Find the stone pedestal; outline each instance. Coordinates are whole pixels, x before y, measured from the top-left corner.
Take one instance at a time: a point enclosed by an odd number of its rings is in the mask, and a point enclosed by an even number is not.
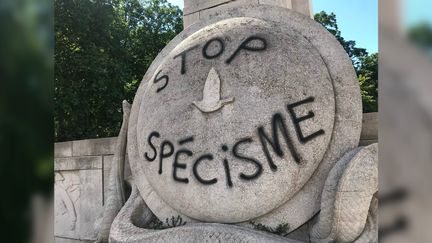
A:
[[[225,8],[230,8],[238,6],[251,5],[257,5],[261,4],[266,5],[272,5],[295,10],[296,11],[312,18],[313,18],[312,5],[312,0],[184,0],[184,28],[205,18],[212,12],[221,10]]]

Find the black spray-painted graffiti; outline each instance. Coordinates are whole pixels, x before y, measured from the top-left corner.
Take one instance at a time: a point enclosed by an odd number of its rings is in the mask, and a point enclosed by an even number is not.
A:
[[[299,165],[305,163],[300,156],[287,127],[283,116],[280,112],[273,115],[271,122],[271,133],[267,132],[264,126],[259,126],[256,132],[257,137],[270,169],[275,173],[278,169],[277,165],[272,158],[270,149],[280,158],[285,157],[284,148],[287,147],[290,154],[295,163]],[[154,162],[159,155],[159,174],[163,174],[163,164],[168,158],[173,157],[172,166],[172,176],[175,181],[182,183],[189,183],[189,178],[182,178],[178,176],[178,170],[186,170],[188,166],[186,162],[181,162],[181,158],[193,157],[195,153],[184,146],[194,142],[194,136],[189,136],[178,141],[179,148],[177,150],[173,142],[164,139],[160,144],[158,152],[155,145],[155,138],[160,138],[161,136],[159,132],[154,131],[149,134],[147,141],[150,151],[144,153],[144,158],[149,162]],[[222,152],[226,154],[229,153],[236,159],[250,164],[254,166],[254,172],[250,174],[239,173],[239,179],[247,181],[259,178],[264,169],[263,163],[254,157],[240,153],[240,148],[251,144],[255,142],[252,137],[245,137],[237,140],[231,148],[225,144],[221,145]],[[301,144],[305,144],[325,133],[323,128],[306,136],[301,128],[301,122],[312,118],[316,115],[310,110],[307,115],[299,117],[295,110],[295,108],[305,104],[314,102],[314,97],[309,97],[298,102],[288,104],[286,108],[296,131],[297,138]],[[192,169],[193,174],[197,181],[204,185],[211,185],[217,183],[219,178],[203,178],[200,174],[198,168],[203,163],[208,163],[214,160],[214,156],[210,153],[206,153],[193,160]],[[233,187],[231,170],[227,155],[222,162],[228,187]]]
[[[267,49],[267,40],[261,37],[257,36],[250,36],[242,42],[234,52],[225,62],[227,64],[231,64],[233,61],[242,51],[257,52],[263,51]],[[209,40],[205,43],[202,49],[202,55],[204,58],[209,60],[214,59],[222,55],[225,50],[225,43],[223,39],[217,37]],[[181,64],[180,67],[180,72],[182,75],[187,73],[187,61],[188,53],[200,47],[200,45],[196,45],[189,48],[174,56],[174,59],[180,59]],[[169,76],[166,74],[161,76],[162,70],[160,70],[155,76],[153,82],[155,85],[161,82],[161,86],[157,87],[156,94],[166,88],[169,82]],[[213,52],[215,53],[209,51],[209,48],[212,44],[216,46],[217,50]]]

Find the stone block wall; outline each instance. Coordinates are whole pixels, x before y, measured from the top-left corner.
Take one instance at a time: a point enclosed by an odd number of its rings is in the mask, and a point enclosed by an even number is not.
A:
[[[359,146],[365,146],[373,143],[377,143],[378,141],[378,113],[364,113],[363,115],[362,126],[361,137]]]
[[[96,238],[96,232],[94,227],[102,212],[108,183],[108,178],[117,138],[113,137],[110,138],[93,139],[74,141],[55,143],[55,158],[54,162],[55,184],[55,226],[54,230],[55,242],[64,243],[93,242]],[[378,113],[368,113],[363,115],[363,125],[360,144],[362,146],[377,142],[378,140]]]
[[[229,8],[243,5],[260,4],[273,5],[286,8],[292,9],[305,15],[313,18],[312,8],[312,4],[310,0],[185,0],[184,3],[183,15],[184,26],[185,28],[194,23],[199,21],[214,11],[219,11],[225,8]]]
[[[55,177],[55,221],[54,232],[55,242],[62,243],[93,242],[96,238],[95,223],[99,219],[102,212],[105,199],[107,181],[116,143],[116,138],[103,138],[101,139],[93,139],[55,143],[55,150],[54,169]]]

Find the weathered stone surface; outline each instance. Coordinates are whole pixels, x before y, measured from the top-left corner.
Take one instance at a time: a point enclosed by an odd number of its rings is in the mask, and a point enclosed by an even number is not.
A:
[[[300,241],[287,238],[266,232],[233,225],[210,223],[187,224],[185,225],[162,230],[155,230],[147,227],[152,218],[152,214],[138,192],[135,185],[133,186],[131,195],[126,203],[112,224],[109,242],[114,243],[135,243],[148,242],[146,243],[161,242],[179,243],[188,242],[201,242],[216,243],[220,242],[229,243],[245,242],[252,243],[259,243],[263,242],[274,243],[302,243]]]
[[[92,243],[95,241],[89,240],[84,240],[72,239],[59,237],[55,237],[55,241],[53,242],[58,243]]]
[[[364,113],[363,116],[362,124],[361,139],[364,140],[377,140],[378,138],[378,113]]]
[[[210,0],[202,1],[186,0],[185,2],[183,24],[185,28],[192,24],[200,21],[200,19],[203,19],[211,13],[216,11],[221,12],[226,9],[248,5],[259,5],[257,4],[271,5],[285,8],[292,9],[308,16],[312,16],[312,11],[310,3],[305,3],[297,4],[295,9],[294,7],[293,9],[292,0]],[[307,9],[308,6],[311,9]]]
[[[342,242],[353,242],[364,232],[365,237],[371,240],[359,242],[377,242],[377,235],[370,234],[371,231],[376,233],[376,229],[369,228],[365,231],[365,227],[368,221],[368,217],[372,217],[369,221],[376,221],[377,215],[370,215],[370,210],[375,211],[377,206],[374,202],[378,188],[378,144],[374,144],[369,146],[356,149],[346,154],[335,166],[331,171],[326,181],[321,202],[321,211],[318,222],[314,226],[311,232],[311,235],[314,241],[319,240]],[[369,227],[378,227],[373,222]]]
[[[116,143],[116,138],[100,138],[98,139],[93,139],[81,140],[73,141],[72,144],[72,149],[73,153],[72,156],[84,156],[99,155],[103,155],[114,154],[115,147]]]
[[[185,28],[190,25],[194,23],[195,22],[199,21],[200,15],[200,13],[198,12],[194,12],[196,13],[193,13],[186,15],[183,16],[183,24],[184,28]]]
[[[185,0],[184,2],[184,6],[185,6],[183,10],[184,14],[187,15],[195,12],[223,4],[233,1],[234,0]]]
[[[109,178],[111,167],[113,161],[114,155],[109,155],[107,156],[103,156],[103,201],[105,205],[105,201],[106,203],[109,187]],[[130,167],[126,165],[124,175],[125,180],[130,180],[131,176],[131,174]],[[128,159],[126,155],[126,164],[128,165]]]
[[[366,146],[370,145],[374,143],[377,143],[378,141],[377,139],[374,139],[370,140],[360,140],[359,145],[360,146]]]
[[[55,158],[54,163],[54,170],[57,171],[77,170],[96,169],[102,169],[102,157],[100,156],[86,156],[82,157],[71,157],[59,158]]]
[[[54,235],[60,237],[70,239],[93,240],[97,237],[94,225],[103,208],[102,207],[102,171],[99,169],[95,170],[55,171],[55,183],[54,187],[55,191],[55,217]],[[60,241],[65,239],[58,239]]]
[[[204,9],[200,11],[200,21],[202,21],[209,18],[208,17],[208,16],[216,12],[222,12],[229,9],[234,8],[240,7],[248,5],[258,5],[260,0],[234,0],[236,1],[231,1],[221,5],[217,5],[216,7]]]
[[[69,142],[63,142],[55,143],[54,146],[54,157],[68,157],[72,156],[72,141],[67,141]]]
[[[309,233],[312,226],[311,222],[309,222],[313,220],[312,218],[311,220],[298,228],[294,231],[285,236],[286,237],[293,240],[297,240],[303,242],[309,242],[310,240],[310,233]]]
[[[132,109],[128,143],[132,172],[141,194],[147,204],[161,220],[173,216],[181,215],[187,220],[193,218],[205,221],[228,222],[252,220],[276,227],[279,223],[289,223],[292,230],[303,224],[318,211],[321,192],[327,173],[336,161],[346,152],[357,146],[361,128],[361,101],[358,83],[350,60],[335,38],[317,23],[293,11],[269,6],[248,6],[210,14],[204,21],[190,27],[180,34],[161,52],[147,72],[137,93]],[[283,141],[284,156],[280,158],[270,151],[278,168],[272,171],[260,145],[257,129],[262,125],[267,133],[271,132],[271,118],[276,112],[282,115],[293,146],[301,159],[299,165]],[[225,105],[216,111],[207,114],[194,107],[193,102],[205,99],[203,92],[209,71],[213,66],[221,79],[220,99],[234,98],[234,102]],[[295,111],[299,117],[314,112],[314,116],[301,122],[301,129],[307,136],[322,129],[324,133],[302,143],[298,138],[292,117],[286,109],[287,105],[314,96],[314,100],[297,107]],[[251,175],[259,169],[256,164],[237,155],[246,155],[261,163],[263,170],[259,177],[246,181],[239,178],[239,174]],[[201,162],[194,173],[193,168],[199,156],[211,153],[214,159]],[[179,53],[199,44],[186,53],[183,72]],[[179,145],[180,140],[194,136],[193,142]],[[234,155],[233,148],[240,140],[243,147]],[[241,45],[246,39],[254,36],[266,39],[256,39],[252,42]],[[159,175],[162,142],[165,141],[161,171]],[[228,181],[225,159],[228,163],[232,185]],[[213,178],[217,179],[216,183],[209,185],[202,184],[213,182]],[[179,165],[173,163],[176,153]],[[228,151],[224,152],[223,144],[227,145]],[[241,138],[252,138],[251,143]]]
[[[77,225],[80,206],[79,202],[80,196],[80,183],[79,174],[74,171],[68,171],[64,172],[59,172],[55,173],[54,196],[55,194],[54,201],[55,205],[54,209],[55,213],[54,235],[63,237],[79,239],[79,234]]]
[[[111,169],[111,167],[114,155],[111,155],[107,156],[103,156],[103,196],[103,200],[104,206],[106,201],[106,196],[108,195],[109,185],[109,177]]]
[[[363,115],[362,128],[360,141],[359,146],[367,146],[378,142],[378,112],[374,112],[376,113],[364,113]]]
[[[292,0],[292,9],[300,13],[313,19],[312,4],[311,0]]]
[[[259,0],[259,4],[263,4],[272,5],[280,7],[284,7],[287,8],[292,9],[292,0]]]

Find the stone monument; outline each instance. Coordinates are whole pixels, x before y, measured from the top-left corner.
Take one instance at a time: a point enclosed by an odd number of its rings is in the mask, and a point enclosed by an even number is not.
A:
[[[376,228],[377,190],[377,144],[358,148],[362,122],[361,96],[358,82],[350,60],[335,38],[311,18],[310,2],[301,0],[275,1],[199,1],[185,1],[185,29],[164,48],[149,68],[142,81],[131,108],[124,103],[124,120],[110,177],[110,188],[103,218],[99,227],[98,242],[168,242],[302,242],[295,232],[312,241],[331,242],[377,242]],[[126,191],[131,188],[130,196]]]

